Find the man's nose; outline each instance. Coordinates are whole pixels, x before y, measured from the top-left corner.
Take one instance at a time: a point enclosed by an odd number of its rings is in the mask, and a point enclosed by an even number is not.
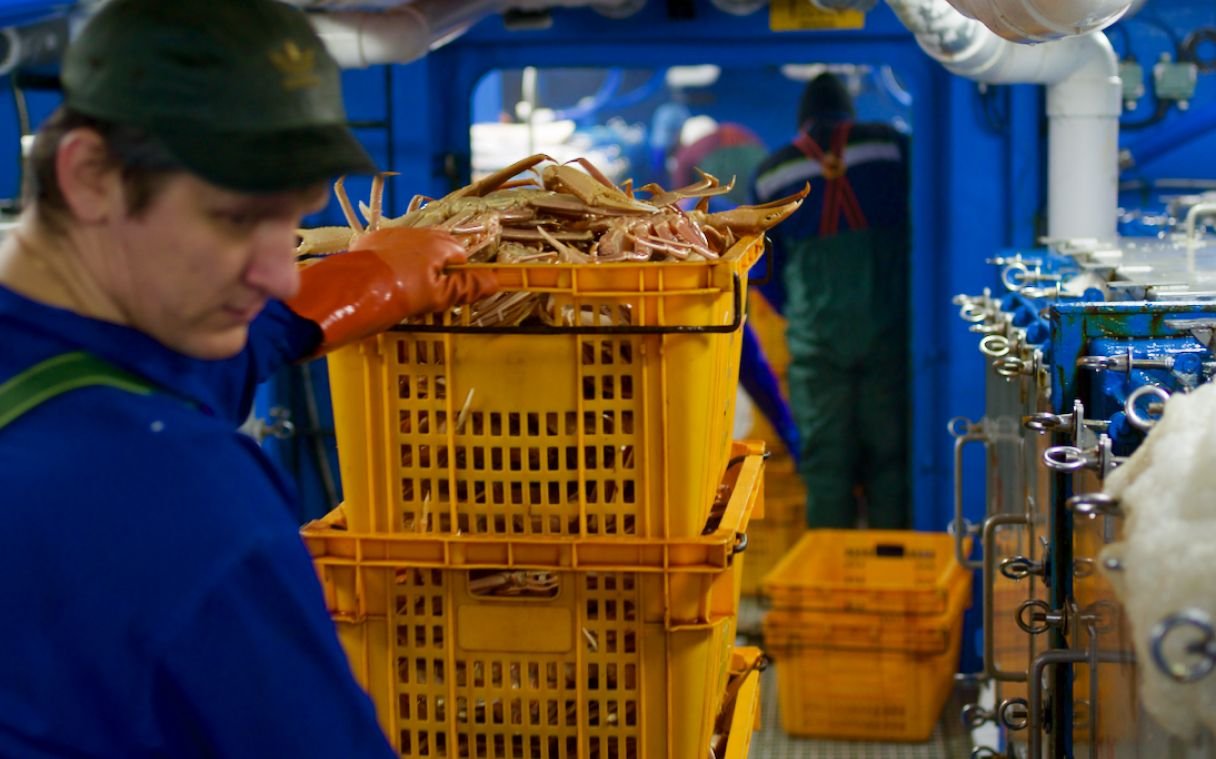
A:
[[[262,225],[253,238],[254,251],[245,276],[245,283],[261,291],[270,297],[285,300],[293,296],[298,291],[300,283],[299,273],[295,255],[297,246],[296,225],[275,222]]]

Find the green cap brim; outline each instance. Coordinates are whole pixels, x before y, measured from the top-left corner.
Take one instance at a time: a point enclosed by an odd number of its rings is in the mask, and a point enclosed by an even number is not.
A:
[[[197,123],[181,128],[159,124],[151,129],[174,157],[195,174],[220,187],[234,191],[254,193],[277,192],[300,188],[348,174],[374,174],[378,171],[374,162],[347,127],[339,124],[262,132],[206,132]]]

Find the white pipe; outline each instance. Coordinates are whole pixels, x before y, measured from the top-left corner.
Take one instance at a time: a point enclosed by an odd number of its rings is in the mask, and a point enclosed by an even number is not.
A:
[[[1074,39],[1082,46],[1077,71],[1048,88],[1046,109],[1049,122],[1049,213],[1048,235],[1058,239],[1092,238],[1111,242],[1117,238],[1119,116],[1122,109],[1122,91],[1116,56],[1107,38],[1099,31]]]
[[[1190,208],[1185,218],[1188,273],[1195,275],[1195,254],[1198,243],[1196,235],[1198,217],[1216,215],[1216,203],[1198,203]]]
[[[1016,44],[1000,37],[979,22],[958,12],[945,0],[887,0],[899,18],[914,33],[922,49],[954,73],[981,82],[997,84],[1028,83],[1048,85],[1047,112],[1049,119],[1049,199],[1048,236],[1057,239],[1115,240],[1117,226],[1118,120],[1122,105],[1116,57],[1107,38],[1098,32],[1032,46]]]
[[[458,3],[447,0],[418,0],[410,4],[380,12],[347,11],[327,13],[315,13],[308,15],[314,28],[340,67],[347,68],[363,68],[379,64],[404,63],[423,57],[432,49],[457,36],[482,18],[500,9],[501,0],[476,0]]]
[[[1132,0],[949,0],[951,5],[966,16],[977,19],[998,35],[1015,42],[1039,42],[1079,35],[1100,30],[1114,22],[1127,10]]]
[[[1041,42],[1079,35],[1100,30],[1113,23],[1126,13],[1130,14],[1139,10],[1146,0],[949,0],[949,4],[963,16],[979,21],[999,36],[1014,42]],[[874,0],[810,0],[813,5],[826,9],[867,11],[874,6]],[[916,4],[904,2],[900,5]]]
[[[406,63],[425,56],[428,52],[455,38],[486,16],[506,9],[541,10],[557,6],[564,7],[589,6],[602,12],[626,15],[641,8],[636,0],[461,0],[416,0],[387,10],[370,12],[342,11],[309,14],[313,26],[338,64],[344,68],[363,68],[379,64]],[[289,0],[298,6],[342,6],[339,0]]]

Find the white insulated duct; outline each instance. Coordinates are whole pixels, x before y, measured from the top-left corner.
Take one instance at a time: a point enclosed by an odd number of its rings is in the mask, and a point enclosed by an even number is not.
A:
[[[1117,227],[1118,119],[1122,109],[1121,88],[1116,57],[1108,40],[1098,32],[1031,46],[1016,44],[1000,37],[975,20],[962,15],[945,0],[887,0],[899,18],[913,32],[922,48],[951,72],[981,82],[997,84],[1029,83],[1047,85],[1049,198],[1048,236],[1055,239],[1080,239],[1115,240]]]
[[[310,20],[331,54],[342,68],[362,68],[383,64],[406,63],[425,56],[429,51],[455,38],[486,16],[509,9],[534,11],[557,7],[589,6],[609,15],[622,16],[635,12],[644,4],[644,0],[415,0],[411,2],[397,2],[394,7],[387,7],[393,0],[288,0],[294,4],[310,8],[334,8],[371,5],[385,9],[369,11],[350,10],[310,13]]]
[[[409,62],[425,56],[429,50],[458,35],[485,16],[500,10],[501,0],[475,0],[471,2],[451,2],[447,0],[420,0],[383,11],[346,11],[310,14],[310,20],[327,49],[342,68],[362,68],[382,64]]]
[[[1045,41],[1079,35],[1103,29],[1118,19],[1129,7],[1131,0],[949,0],[951,5],[966,16],[979,20],[1001,37],[1016,42]]]

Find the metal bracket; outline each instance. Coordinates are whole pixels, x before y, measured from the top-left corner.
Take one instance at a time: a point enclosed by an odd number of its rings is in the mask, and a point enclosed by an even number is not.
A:
[[[974,535],[978,530],[965,520],[963,514],[963,450],[968,443],[983,442],[986,450],[991,441],[984,421],[974,422],[964,417],[956,417],[948,423],[948,431],[955,438],[954,451],[954,519],[951,525],[951,531],[954,537],[955,555],[960,565],[967,569],[977,569],[983,566],[981,561],[972,560],[966,556],[965,545],[965,538]]]
[[[1114,456],[1112,440],[1103,433],[1095,446],[1083,449],[1075,446],[1066,445],[1047,448],[1043,454],[1043,462],[1048,469],[1061,473],[1075,473],[1082,470],[1096,471],[1100,478],[1104,478],[1115,468],[1126,461],[1128,457]]]
[[[1099,663],[1125,664],[1134,662],[1134,656],[1127,652],[1109,652],[1054,649],[1039,654],[1032,662],[1028,692],[1027,714],[1028,746],[1027,759],[1043,759],[1042,743],[1044,714],[1043,709],[1043,674],[1047,668],[1063,664],[1089,663],[1093,668]]]
[[[1120,499],[1101,492],[1094,492],[1076,495],[1068,499],[1065,504],[1075,515],[1090,517],[1096,517],[1100,516],[1120,518],[1124,516]]]
[[[1065,609],[1052,609],[1045,601],[1037,599],[1031,599],[1022,603],[1017,610],[1015,620],[1020,629],[1032,635],[1038,635],[1053,629],[1057,629],[1067,635],[1069,624],[1069,612]]]
[[[1042,577],[1046,577],[1046,564],[1042,562],[1037,562],[1027,557],[1020,555],[1003,560],[999,566],[1000,573],[1007,578],[1014,581],[1019,581],[1031,575]]]
[[[1024,682],[1027,676],[1025,672],[1008,672],[998,669],[995,659],[995,605],[994,590],[996,554],[995,545],[995,535],[998,528],[1005,526],[1031,525],[1031,517],[1024,514],[997,514],[985,520],[982,532],[982,549],[983,553],[982,568],[983,591],[982,595],[983,613],[982,637],[983,649],[983,678],[1008,682]]]

